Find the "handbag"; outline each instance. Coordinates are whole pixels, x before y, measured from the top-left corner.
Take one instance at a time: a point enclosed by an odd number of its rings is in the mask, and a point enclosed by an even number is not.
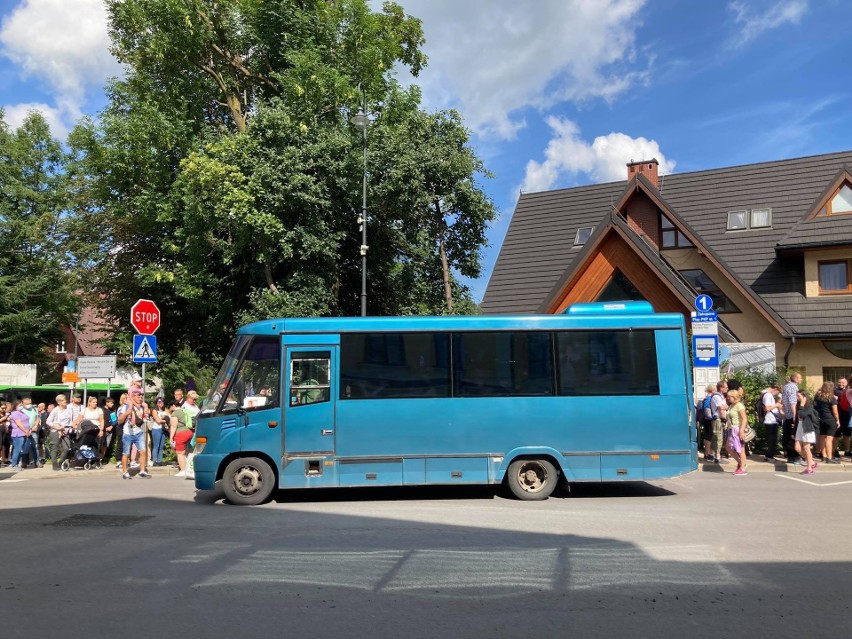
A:
[[[747,443],[752,441],[756,436],[756,432],[750,425],[746,424],[744,430],[742,441]]]
[[[195,479],[194,462],[195,452],[188,454],[186,458],[185,475],[185,479]]]

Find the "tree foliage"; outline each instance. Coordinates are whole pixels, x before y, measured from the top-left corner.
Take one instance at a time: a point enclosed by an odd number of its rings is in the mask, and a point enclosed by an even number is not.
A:
[[[73,280],[70,272],[63,218],[67,201],[66,178],[63,170],[66,158],[58,141],[52,137],[45,119],[37,112],[29,113],[21,126],[15,131],[10,130],[0,110],[0,248],[0,362],[48,364],[46,349],[60,334],[60,325],[70,323],[76,315],[78,303],[73,293]]]
[[[118,326],[116,335],[126,335],[130,305],[140,296],[157,300],[164,317],[158,344],[167,366],[181,344],[188,344],[204,363],[221,355],[237,325],[262,317],[357,314],[359,308],[361,239],[355,222],[361,206],[361,135],[348,118],[364,99],[374,120],[369,126],[369,221],[368,286],[370,314],[440,313],[473,307],[469,293],[453,275],[477,276],[485,226],[493,217],[493,207],[474,181],[486,171],[470,146],[468,135],[457,112],[424,113],[417,88],[402,91],[394,80],[393,67],[403,65],[416,75],[425,64],[421,23],[390,1],[374,12],[364,0],[107,0],[114,55],[125,65],[126,76],[109,84],[108,105],[97,121],[82,121],[69,138],[70,248],[76,257],[86,289]]]

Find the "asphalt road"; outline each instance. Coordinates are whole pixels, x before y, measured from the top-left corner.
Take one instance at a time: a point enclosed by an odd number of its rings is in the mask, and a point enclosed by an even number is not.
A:
[[[274,502],[254,509],[227,505],[218,494],[195,492],[192,482],[168,476],[122,481],[118,475],[81,473],[38,481],[0,472],[0,615],[3,638],[114,636],[151,639],[164,633],[179,637],[520,637],[713,637],[745,634],[761,637],[841,637],[852,633],[852,516],[852,474],[827,474],[806,479],[769,473],[739,477],[705,472],[665,482],[575,486],[569,495],[538,503],[515,501],[487,488],[304,491],[279,493]]]

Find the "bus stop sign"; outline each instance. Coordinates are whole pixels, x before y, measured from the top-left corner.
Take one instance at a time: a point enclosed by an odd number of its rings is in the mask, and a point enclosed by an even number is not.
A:
[[[144,335],[152,335],[157,331],[160,326],[160,312],[157,306],[153,301],[145,299],[139,299],[131,308],[131,324],[138,333]]]

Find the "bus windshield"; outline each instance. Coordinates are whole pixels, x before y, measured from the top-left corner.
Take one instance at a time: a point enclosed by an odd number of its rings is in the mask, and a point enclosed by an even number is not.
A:
[[[238,336],[235,342],[227,356],[207,396],[202,404],[201,409],[202,414],[208,414],[216,411],[231,378],[232,377],[241,358],[251,340],[251,336]]]
[[[280,372],[280,345],[279,338],[271,336],[239,336],[221,369],[202,408],[204,414],[219,412],[223,413],[274,407],[278,405]]]

